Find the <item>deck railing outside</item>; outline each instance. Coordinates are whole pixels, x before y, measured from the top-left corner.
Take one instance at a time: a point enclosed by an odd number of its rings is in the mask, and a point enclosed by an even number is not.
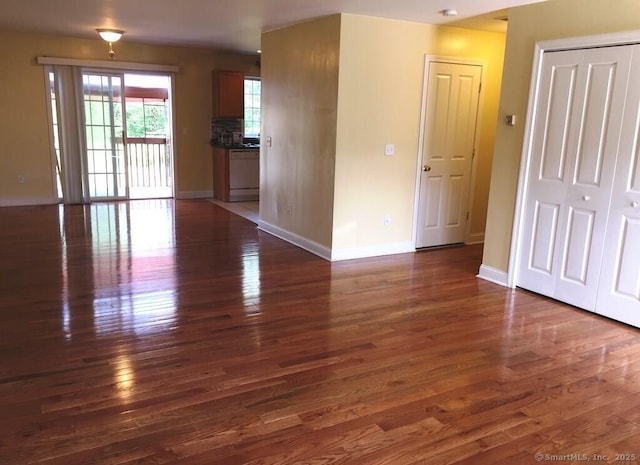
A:
[[[166,138],[127,138],[127,145],[130,197],[172,197],[172,181],[170,159]]]

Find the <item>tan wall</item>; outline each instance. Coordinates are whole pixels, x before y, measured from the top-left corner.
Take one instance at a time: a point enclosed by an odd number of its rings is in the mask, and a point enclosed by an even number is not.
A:
[[[425,52],[435,41],[436,28],[415,23],[352,15],[343,15],[341,38],[340,74],[334,220],[334,249],[344,249],[411,242],[422,83]],[[395,144],[395,156],[384,156],[387,143]],[[391,216],[391,225],[384,226],[384,215]]]
[[[481,120],[478,137],[478,146],[476,172],[476,182],[473,193],[473,202],[471,206],[470,232],[473,237],[484,233],[485,227],[496,131],[505,48],[506,34],[475,31],[460,28],[440,27],[437,35],[435,55],[474,58],[485,61],[484,91],[482,107],[480,116]]]
[[[106,44],[100,40],[0,31],[0,42],[4,46],[0,58],[0,201],[7,203],[38,203],[53,199],[53,184],[46,106],[43,67],[33,61],[38,56],[47,56],[99,60],[108,60]],[[117,60],[143,63],[177,65],[180,69],[175,80],[176,157],[177,181],[176,192],[185,194],[212,191],[212,157],[209,143],[211,108],[211,71],[216,68],[240,70],[253,75],[259,74],[255,56],[226,53],[203,49],[139,44],[129,42],[125,39],[115,45]],[[25,176],[25,184],[17,184],[17,175]]]
[[[332,237],[333,193],[336,138],[336,120],[338,81],[338,62],[340,43],[340,16],[336,15],[262,34],[262,109],[261,183],[260,216],[262,221],[326,247],[331,247]],[[270,148],[265,142],[269,136],[273,140]]]
[[[514,127],[508,127],[503,124],[498,125],[496,136],[483,264],[504,271],[508,268],[510,246],[518,178],[524,134],[524,120],[526,116],[534,47],[537,41],[599,34],[640,29],[640,9],[636,0],[549,0],[549,1],[511,9],[504,65],[504,76],[500,100],[499,121],[507,114],[519,115],[521,123]]]
[[[482,235],[484,228],[503,59],[505,35],[353,15],[342,15],[339,98],[334,220],[334,248],[372,247],[412,242],[413,216],[420,116],[425,54],[481,60],[486,62],[485,94],[479,144],[477,179],[474,196],[471,232]],[[395,156],[384,157],[386,143],[395,143]],[[391,225],[384,226],[384,215],[391,215]]]

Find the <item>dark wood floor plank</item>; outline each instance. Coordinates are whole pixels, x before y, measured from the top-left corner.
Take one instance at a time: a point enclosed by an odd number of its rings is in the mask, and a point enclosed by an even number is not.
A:
[[[614,459],[617,453],[640,456],[640,334],[638,330],[525,291],[506,289],[476,278],[483,248],[478,245],[331,263],[255,229],[255,225],[205,201],[160,200],[94,204],[87,206],[0,207],[0,463],[14,465],[253,464],[408,465],[423,464],[536,463],[535,454],[599,453],[610,458],[605,463],[638,463]]]

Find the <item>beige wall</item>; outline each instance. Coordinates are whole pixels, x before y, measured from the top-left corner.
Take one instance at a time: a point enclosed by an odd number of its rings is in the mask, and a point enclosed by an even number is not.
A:
[[[405,243],[411,241],[417,152],[425,46],[434,43],[435,28],[421,24],[343,14],[341,40],[340,73],[334,219],[334,250]],[[395,156],[384,156],[386,143],[395,143]],[[391,216],[391,225],[384,226],[384,215]]]
[[[345,14],[327,17],[263,34],[263,104],[261,200],[261,221],[330,250],[333,258],[347,255],[356,249],[372,254],[412,248],[414,199],[425,54],[481,60],[486,63],[486,88],[479,144],[477,179],[474,194],[472,230],[482,236],[484,225],[505,35]],[[384,149],[387,143],[395,144],[396,155],[385,158]],[[391,225],[384,225],[385,215],[391,216]],[[273,147],[265,145],[267,137],[272,137]]]
[[[436,49],[433,53],[438,55],[479,59],[485,62],[485,71],[484,92],[480,119],[476,173],[476,182],[473,193],[473,202],[471,207],[470,232],[472,236],[478,236],[483,234],[485,230],[486,217],[495,139],[499,105],[506,37],[505,33],[493,33],[446,27],[439,27],[436,39]]]
[[[340,44],[340,15],[336,15],[262,34],[262,125],[260,207],[261,221],[328,248],[332,241],[332,225],[338,79],[338,63]],[[272,137],[272,147],[265,143],[268,137]]]
[[[340,68],[334,218],[334,249],[369,247],[412,245],[413,217],[420,116],[425,54],[481,60],[486,63],[485,99],[482,109],[477,171],[477,181],[475,185],[471,231],[481,238],[484,228],[503,59],[505,35],[353,15],[342,15],[340,51]],[[395,143],[395,156],[384,157],[386,143]],[[384,215],[391,215],[391,225],[384,226]]]
[[[503,271],[507,270],[520,162],[524,135],[524,120],[526,116],[534,47],[537,41],[599,34],[640,29],[640,9],[636,0],[549,0],[549,1],[511,9],[504,65],[504,76],[500,100],[499,121],[507,114],[519,115],[521,123],[514,127],[508,127],[503,124],[498,125],[496,136],[483,264]]]
[[[43,67],[34,62],[36,56],[47,56],[99,60],[108,60],[106,44],[100,40],[0,31],[0,41],[3,45],[3,52],[0,57],[0,174],[0,204],[41,203],[53,200],[53,181],[50,154]],[[203,49],[139,44],[129,42],[125,39],[115,45],[117,60],[144,63],[178,65],[180,70],[175,79],[176,158],[177,180],[176,193],[185,195],[212,192],[212,160],[209,142],[211,109],[211,71],[216,68],[241,70],[254,75],[259,73],[255,56],[226,53]],[[19,174],[25,177],[25,184],[17,184]]]

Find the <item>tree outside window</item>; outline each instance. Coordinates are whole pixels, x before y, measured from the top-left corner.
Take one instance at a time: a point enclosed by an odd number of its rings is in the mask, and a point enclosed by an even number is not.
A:
[[[259,78],[251,77],[247,77],[244,81],[244,106],[245,104],[244,115],[245,137],[259,137],[260,133],[260,129],[261,113],[260,109],[261,87],[261,82]]]

